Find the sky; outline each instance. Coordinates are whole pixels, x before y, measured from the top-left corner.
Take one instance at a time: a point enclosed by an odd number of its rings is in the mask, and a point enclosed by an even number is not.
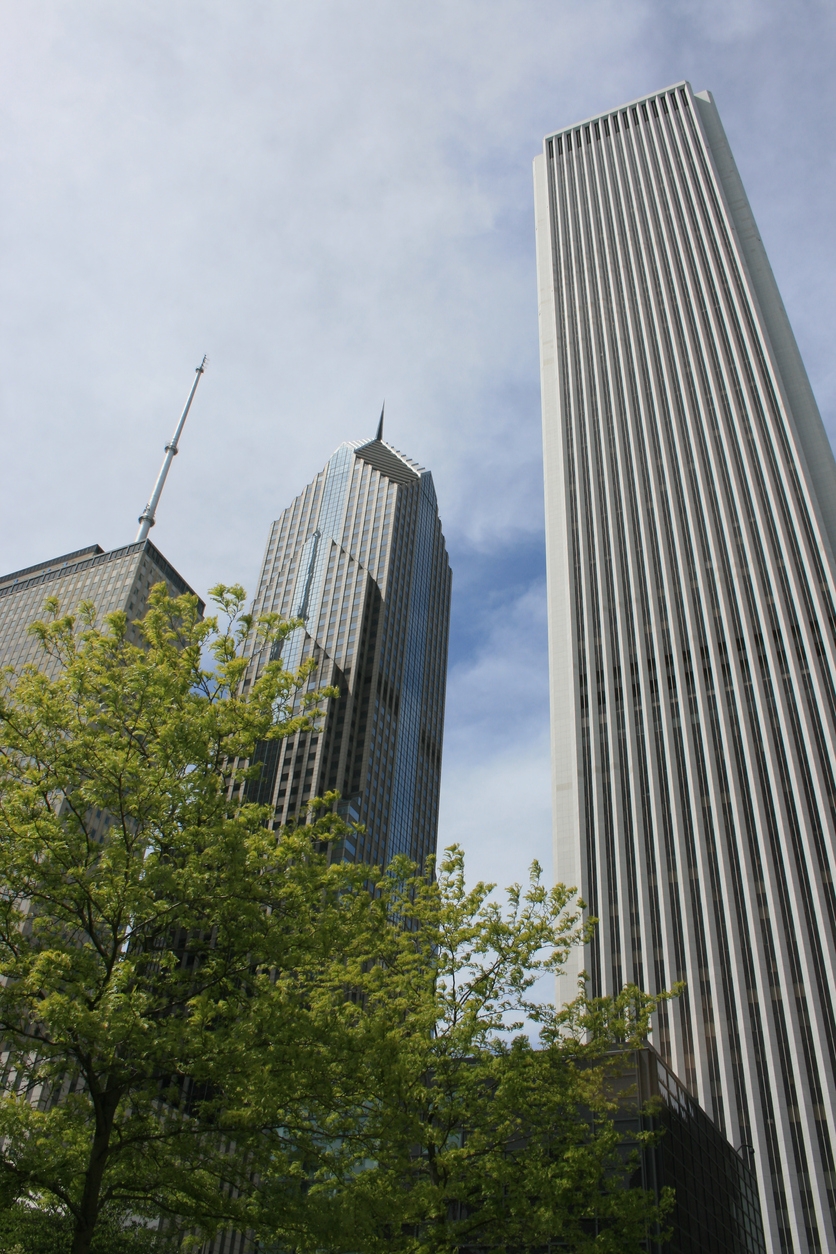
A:
[[[197,592],[220,580],[254,587],[270,523],[346,439],[371,438],[385,396],[387,440],[433,471],[453,572],[453,606],[439,843],[464,845],[470,874],[503,884],[523,879],[535,857],[551,877],[546,637],[538,355],[531,165],[546,133],[684,78],[715,96],[832,440],[836,437],[834,79],[836,4],[810,0],[392,0],[120,0],[0,0],[0,570],[13,570],[95,542],[108,549],[131,541],[200,357],[210,356],[151,538]]]

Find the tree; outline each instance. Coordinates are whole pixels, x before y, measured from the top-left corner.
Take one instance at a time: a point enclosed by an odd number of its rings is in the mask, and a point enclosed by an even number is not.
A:
[[[0,1190],[21,1223],[40,1210],[70,1226],[73,1254],[85,1254],[97,1234],[132,1217],[153,1222],[163,1216],[207,1234],[221,1224],[244,1223],[265,1142],[260,1112],[247,1097],[261,1068],[269,1070],[271,1111],[284,1129],[269,1140],[270,1160],[291,1169],[335,1090],[329,1038],[340,1018],[329,1014],[332,954],[350,944],[354,918],[366,926],[356,902],[369,899],[357,872],[315,853],[344,830],[334,814],[323,812],[309,826],[279,834],[268,829],[265,809],[230,799],[253,768],[242,767],[257,741],[316,727],[320,702],[331,690],[309,691],[312,662],[292,674],[272,660],[245,693],[246,647],[254,640],[279,642],[296,624],[244,614],[244,590],[220,586],[211,593],[221,615],[200,620],[195,597],[170,598],[161,584],[152,591],[140,648],[127,641],[125,614],[117,613],[98,631],[90,603],[69,617],[48,601],[48,618],[33,626],[46,652],[62,664],[52,680],[33,666],[5,674],[0,701],[0,1029],[4,1065],[0,1104]]]
[[[330,1143],[310,1178],[305,1235],[274,1221],[271,1234],[279,1249],[354,1251],[358,1254],[442,1254],[483,1250],[517,1252],[550,1249],[640,1254],[649,1235],[659,1235],[673,1200],[630,1187],[641,1133],[626,1147],[614,1124],[619,1056],[646,1041],[658,1001],[629,986],[614,998],[589,998],[582,987],[574,1003],[561,1008],[531,998],[538,977],[561,969],[571,948],[588,937],[595,921],[581,922],[582,905],[564,885],[545,889],[536,863],[526,892],[510,887],[505,910],[492,895],[493,884],[466,889],[462,850],[452,847],[442,856],[435,879],[401,859],[375,881],[375,907],[381,919],[367,934],[374,947],[349,954],[342,980],[355,991],[353,1001],[344,1003],[354,1034],[355,1089],[364,1107],[329,1125]],[[286,1220],[286,1176],[274,1171],[263,1181],[261,1231],[270,1250],[270,1202]]]
[[[219,587],[212,592],[220,615],[201,621],[194,597],[169,598],[162,584],[152,591],[141,648],[128,642],[124,614],[96,630],[92,605],[63,617],[54,602],[34,631],[61,665],[53,679],[31,666],[7,675],[0,697],[0,1037],[4,1048],[0,1114],[0,1234],[28,1251],[110,1254],[233,1228],[252,1230],[267,1249],[361,1254],[554,1248],[631,1254],[660,1217],[653,1198],[629,1187],[630,1166],[613,1124],[606,1076],[608,1051],[644,1038],[655,1003],[635,989],[558,1010],[531,997],[535,979],[558,968],[590,929],[570,889],[543,887],[536,866],[527,891],[513,888],[503,913],[486,884],[466,890],[462,852],[448,849],[435,872],[398,858],[385,870],[345,864],[329,855],[346,831],[327,795],[304,825],[274,832],[267,809],[245,803],[241,786],[259,767],[246,765],[257,742],[316,726],[320,703],[332,690],[311,691],[313,662],[291,674],[275,659],[245,688],[250,645],[280,641],[296,624],[245,615],[243,589]]]

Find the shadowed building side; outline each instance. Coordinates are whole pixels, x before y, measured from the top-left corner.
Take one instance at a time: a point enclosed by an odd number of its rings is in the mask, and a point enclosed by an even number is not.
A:
[[[666,1222],[672,1233],[670,1242],[648,1241],[648,1254],[765,1254],[766,1249],[756,1175],[749,1146],[737,1152],[651,1046],[616,1056],[611,1095],[619,1101],[614,1118],[615,1126],[631,1149],[631,1140],[638,1132],[655,1134],[650,1144],[639,1145],[639,1166],[631,1181],[632,1186],[650,1190],[661,1200],[664,1188],[674,1189],[675,1205]]]

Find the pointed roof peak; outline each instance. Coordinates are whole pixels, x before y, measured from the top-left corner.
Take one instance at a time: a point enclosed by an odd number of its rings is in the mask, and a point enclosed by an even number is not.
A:
[[[356,456],[369,464],[383,474],[396,482],[405,483],[414,481],[427,473],[424,468],[388,443],[383,439],[383,430],[385,407],[384,400],[375,437],[367,441],[357,442],[349,442]]]

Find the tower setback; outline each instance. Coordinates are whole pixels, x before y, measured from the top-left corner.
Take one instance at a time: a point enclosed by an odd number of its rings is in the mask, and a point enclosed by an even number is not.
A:
[[[578,887],[600,926],[583,962],[596,992],[611,992],[630,980],[654,991],[684,980],[685,992],[660,1012],[653,1039],[664,1058],[736,1147],[753,1146],[771,1251],[836,1250],[836,1016],[836,567],[836,467],[795,341],[713,100],[682,83],[548,136],[535,167],[546,503],[556,873]]]

